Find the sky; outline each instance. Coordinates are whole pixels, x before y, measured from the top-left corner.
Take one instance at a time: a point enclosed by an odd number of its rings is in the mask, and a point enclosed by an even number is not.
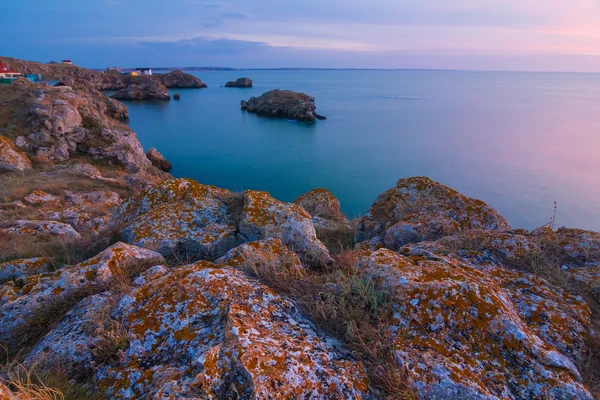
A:
[[[43,61],[70,59],[83,67],[100,68],[108,66],[134,67],[149,66],[216,66],[242,68],[310,67],[329,68],[404,68],[493,70],[600,72],[600,0],[251,0],[205,1],[201,0],[30,0],[6,2],[0,14],[0,30],[4,37],[0,42],[0,55]]]

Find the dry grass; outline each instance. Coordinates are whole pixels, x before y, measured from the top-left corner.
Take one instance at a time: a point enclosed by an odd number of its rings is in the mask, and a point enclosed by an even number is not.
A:
[[[355,251],[341,250],[335,257],[335,264],[327,269],[309,272],[308,276],[300,277],[290,265],[293,261],[284,259],[276,263],[271,260],[250,260],[246,262],[245,270],[260,279],[279,292],[293,299],[318,328],[337,338],[366,366],[371,384],[371,389],[379,398],[394,399],[407,399],[416,398],[416,394],[408,382],[405,374],[395,359],[392,334],[389,322],[392,316],[392,305],[389,293],[382,289],[379,282],[367,276],[355,266],[360,255]]]
[[[328,248],[331,254],[338,254],[344,249],[348,249],[354,247],[354,235],[360,219],[355,219],[348,224],[346,223],[337,223],[333,222],[327,226],[316,226],[315,228],[318,239]]]
[[[18,399],[27,400],[99,400],[105,398],[98,390],[88,385],[75,382],[71,379],[61,370],[60,366],[56,366],[52,371],[46,371],[39,373],[34,369],[28,369],[17,362],[13,361],[3,367],[1,372],[3,377],[0,381],[10,388],[13,393]]]

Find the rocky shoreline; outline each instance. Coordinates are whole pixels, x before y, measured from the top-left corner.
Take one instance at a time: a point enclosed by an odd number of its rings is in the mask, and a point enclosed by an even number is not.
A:
[[[591,399],[598,395],[600,363],[600,232],[548,227],[529,231],[514,229],[492,206],[424,177],[405,178],[379,196],[361,220],[350,221],[340,212],[340,202],[326,189],[313,189],[287,204],[262,191],[235,192],[166,174],[171,165],[155,148],[145,153],[134,131],[122,122],[128,114],[126,106],[96,90],[97,83],[80,85],[75,77],[73,87],[55,88],[20,80],[0,88],[0,251],[0,344],[7,350],[0,362],[0,399],[34,399],[13,379],[16,364],[40,378],[38,383],[65,393],[76,390],[87,398],[279,398],[368,399],[393,398],[470,399],[570,398]],[[310,96],[285,93],[295,104],[275,109],[266,96],[252,102],[252,111],[314,122],[317,110]]]

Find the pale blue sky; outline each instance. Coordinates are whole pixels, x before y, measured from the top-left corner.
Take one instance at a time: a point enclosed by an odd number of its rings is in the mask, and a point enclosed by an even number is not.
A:
[[[0,25],[5,38],[0,43],[0,54],[42,61],[70,59],[85,67],[126,66],[208,66],[257,67],[439,68],[444,69],[600,71],[600,0],[451,0],[250,0],[205,1],[201,0],[28,0],[4,4],[0,16]]]

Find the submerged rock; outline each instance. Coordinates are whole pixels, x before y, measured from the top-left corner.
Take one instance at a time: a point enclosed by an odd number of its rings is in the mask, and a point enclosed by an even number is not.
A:
[[[151,148],[146,154],[146,155],[153,165],[163,171],[168,171],[172,168],[172,164],[159,152],[155,148]]]
[[[128,86],[115,92],[111,97],[118,100],[170,100],[170,96],[167,88],[159,80],[148,77],[150,79],[136,80],[132,81]]]
[[[437,239],[444,236],[472,229],[482,229],[502,231],[509,230],[510,226],[506,219],[500,215],[497,211],[482,201],[467,197],[448,187],[424,177],[413,177],[415,178],[400,179],[395,187],[379,195],[367,213],[360,221],[356,231],[355,242],[370,241],[373,246],[384,245],[391,249],[397,249],[405,244]]]
[[[25,154],[15,147],[11,140],[6,137],[7,136],[0,135],[0,171],[24,171],[32,168],[31,162]]]
[[[130,334],[130,345],[125,352],[125,361],[99,369],[97,376],[100,386],[112,398],[137,398],[151,396],[158,398],[292,398],[305,399],[312,398],[359,399],[366,393],[368,381],[363,366],[334,348],[326,337],[318,333],[312,324],[304,318],[294,304],[263,285],[249,279],[240,271],[230,267],[218,267],[206,261],[177,268],[169,274],[144,285],[122,299],[112,316],[123,321]]]
[[[153,76],[157,77],[166,88],[205,88],[208,86],[195,76],[178,70],[175,70],[165,74],[158,74]]]
[[[309,96],[305,94],[286,90],[280,90],[276,89],[265,93],[258,97],[253,97],[246,101],[241,101],[241,109],[249,112],[270,117],[275,117],[291,119],[308,122],[314,122],[317,117],[315,101],[314,97]]]
[[[225,85],[226,88],[232,88],[230,87],[239,88],[248,88],[252,87],[253,83],[251,79],[247,78],[240,78],[235,81],[228,81]]]

